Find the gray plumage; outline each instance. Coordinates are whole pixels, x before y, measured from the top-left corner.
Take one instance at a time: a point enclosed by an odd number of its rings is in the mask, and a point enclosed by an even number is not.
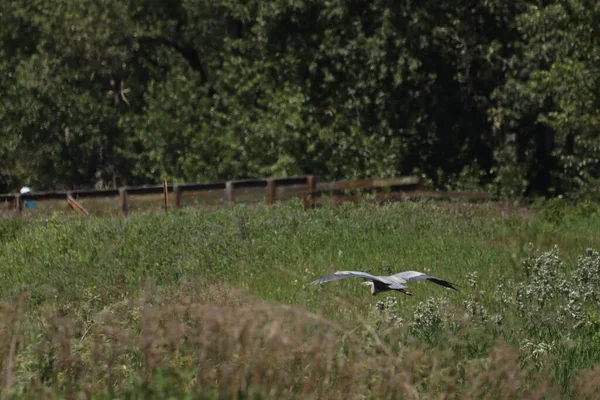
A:
[[[416,282],[422,280],[426,280],[451,289],[458,291],[454,284],[448,281],[416,271],[408,271],[402,272],[389,276],[376,276],[368,273],[357,271],[338,271],[328,276],[322,277],[310,283],[313,284],[319,284],[336,280],[354,277],[366,279],[362,284],[370,286],[372,295],[382,292],[393,290],[398,291],[407,295],[413,295],[404,284]]]

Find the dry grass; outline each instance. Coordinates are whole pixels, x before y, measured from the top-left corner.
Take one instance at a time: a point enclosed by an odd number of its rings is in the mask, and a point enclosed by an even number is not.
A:
[[[195,398],[238,398],[240,394],[262,398],[309,398],[332,399],[397,398],[474,399],[561,398],[560,389],[550,382],[547,369],[526,371],[520,367],[518,349],[499,341],[482,357],[456,363],[454,349],[465,344],[449,338],[444,350],[433,351],[417,342],[397,348],[391,338],[400,338],[406,333],[404,328],[373,331],[367,326],[342,326],[298,307],[268,304],[220,284],[200,289],[189,287],[182,292],[154,290],[139,298],[113,305],[94,315],[89,327],[77,322],[57,309],[46,309],[43,315],[29,316],[21,307],[24,302],[3,303],[0,312],[1,368],[4,379],[2,397],[45,398],[59,396],[74,398],[138,396],[142,398],[191,395]],[[600,379],[600,369],[582,371],[574,383],[578,399],[594,394]],[[386,335],[378,341],[365,340],[379,335]]]

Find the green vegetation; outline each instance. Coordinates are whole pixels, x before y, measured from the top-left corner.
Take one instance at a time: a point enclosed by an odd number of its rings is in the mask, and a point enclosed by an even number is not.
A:
[[[589,0],[488,0],[484,1],[292,0],[265,3],[261,0],[154,1],[150,0],[4,0],[0,20],[0,191],[5,192],[27,184],[38,190],[170,181],[198,181],[314,173],[325,179],[424,174],[435,187],[466,187],[493,190],[512,197],[585,194],[597,188],[600,164],[599,120],[600,2]]]
[[[596,308],[600,297],[600,209],[592,202],[573,207],[555,199],[532,210],[497,204],[406,202],[383,206],[349,205],[304,211],[297,201],[275,208],[238,206],[206,212],[183,210],[167,214],[140,214],[125,218],[65,218],[0,221],[0,368],[3,398],[11,393],[21,398],[198,398],[416,398],[427,393],[448,398],[593,398],[600,383],[600,316]],[[375,297],[357,280],[346,280],[315,286],[306,283],[335,270],[362,270],[384,275],[411,269],[429,272],[461,285],[459,293],[425,282],[410,285],[416,295],[382,294]]]

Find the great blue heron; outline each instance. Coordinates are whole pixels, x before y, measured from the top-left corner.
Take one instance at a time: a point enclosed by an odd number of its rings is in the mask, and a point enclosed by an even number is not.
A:
[[[427,280],[442,286],[459,291],[451,282],[416,271],[408,271],[402,272],[389,276],[375,276],[368,273],[356,271],[337,271],[331,275],[314,280],[311,284],[319,284],[336,280],[354,277],[368,279],[361,284],[371,286],[371,291],[372,295],[387,291],[395,290],[408,295],[413,295],[404,284],[423,280]]]

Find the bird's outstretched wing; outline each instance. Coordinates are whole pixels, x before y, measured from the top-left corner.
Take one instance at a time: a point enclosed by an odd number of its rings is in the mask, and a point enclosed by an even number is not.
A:
[[[405,271],[391,276],[391,278],[398,278],[405,282],[402,283],[410,283],[422,280],[427,280],[442,286],[450,288],[459,291],[454,284],[448,281],[416,271]]]
[[[313,284],[319,284],[336,280],[349,278],[354,277],[369,279],[374,280],[381,281],[381,277],[375,276],[364,272],[354,271],[338,271],[328,276],[322,277],[310,283]]]

